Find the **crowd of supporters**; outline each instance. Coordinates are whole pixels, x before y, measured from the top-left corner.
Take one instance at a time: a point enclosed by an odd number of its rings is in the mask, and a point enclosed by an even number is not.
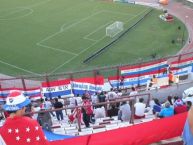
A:
[[[27,112],[33,112],[49,110],[56,109],[55,111],[35,113],[27,115],[37,120],[42,127],[46,129],[51,131],[52,121],[52,117],[56,117],[59,122],[64,121],[64,115],[65,111],[62,111],[63,107],[71,107],[71,114],[67,114],[69,119],[69,123],[78,123],[85,124],[86,127],[90,127],[90,124],[94,124],[96,119],[99,118],[118,116],[118,120],[131,122],[132,112],[132,108],[131,103],[127,100],[126,102],[124,99],[125,96],[134,96],[135,100],[133,105],[134,109],[134,119],[140,119],[145,118],[145,114],[152,111],[153,114],[158,118],[162,118],[172,116],[172,115],[188,111],[191,106],[193,101],[193,97],[189,96],[183,98],[176,96],[168,96],[166,101],[160,103],[158,98],[151,99],[149,103],[144,100],[143,96],[138,96],[138,92],[136,88],[132,87],[129,91],[118,89],[112,89],[108,92],[99,92],[92,94],[90,94],[87,92],[81,96],[77,95],[69,98],[61,98],[61,96],[56,97],[52,99],[53,98],[42,98],[38,101],[32,101],[32,105],[28,106]],[[101,105],[100,103],[112,102],[117,100],[120,101],[115,103],[105,104]],[[76,107],[80,105],[82,107]]]

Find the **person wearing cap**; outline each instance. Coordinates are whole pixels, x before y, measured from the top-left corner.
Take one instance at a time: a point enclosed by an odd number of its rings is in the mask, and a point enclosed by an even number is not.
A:
[[[179,99],[175,101],[174,104],[174,113],[177,114],[185,112],[189,111],[188,110],[187,106],[185,105],[181,99]]]
[[[0,144],[3,145],[48,145],[49,143],[45,138],[44,134],[41,127],[40,126],[37,121],[32,119],[29,117],[24,116],[26,111],[26,106],[30,104],[31,103],[30,99],[26,98],[20,91],[11,91],[6,100],[6,104],[2,108],[10,114],[8,118],[6,120],[4,124],[0,129]]]

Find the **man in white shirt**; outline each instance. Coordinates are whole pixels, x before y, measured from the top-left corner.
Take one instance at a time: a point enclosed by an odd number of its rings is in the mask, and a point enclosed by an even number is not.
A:
[[[136,119],[140,119],[145,117],[145,112],[146,104],[142,103],[144,102],[144,99],[143,98],[139,98],[139,102],[135,103],[134,108],[135,108],[135,112],[134,117]]]
[[[128,95],[133,96],[138,94],[138,93],[136,89],[134,88],[136,87],[132,87],[131,90],[130,94]]]
[[[98,97],[96,93],[92,94],[94,95],[91,95],[92,104],[94,105],[98,103]]]
[[[53,106],[51,102],[51,101],[46,98],[45,99],[45,108],[43,109],[50,110],[51,110]],[[54,117],[55,116],[54,112],[51,111],[50,114]]]
[[[111,92],[110,90],[107,95],[109,97],[107,97],[109,101],[114,100],[115,100],[118,96],[113,89],[114,88],[111,88]]]
[[[105,113],[105,109],[102,105],[102,107],[96,107],[98,108],[94,109],[94,113],[95,119],[99,118],[103,118],[106,117]]]

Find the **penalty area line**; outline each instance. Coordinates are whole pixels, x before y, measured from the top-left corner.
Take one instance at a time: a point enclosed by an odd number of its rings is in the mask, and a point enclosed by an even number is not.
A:
[[[15,65],[13,65],[9,63],[5,62],[1,60],[0,59],[0,63],[4,64],[13,68],[15,68],[19,70],[21,70],[25,72],[27,72],[34,75],[40,75],[40,74],[27,70],[22,68]]]

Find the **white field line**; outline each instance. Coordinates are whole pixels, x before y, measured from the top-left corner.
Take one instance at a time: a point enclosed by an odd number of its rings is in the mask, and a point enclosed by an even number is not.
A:
[[[96,42],[97,40],[86,37],[84,37],[82,38],[90,41]]]
[[[76,58],[77,56],[75,56],[73,57],[67,61],[57,67],[52,71],[48,74],[51,74],[53,73],[62,67],[66,64],[70,62]],[[106,36],[103,36],[101,39],[95,42],[91,45],[83,50],[78,54],[78,56],[90,48],[100,41],[104,39]],[[128,22],[136,17],[140,15],[149,9],[150,8],[148,8],[144,10],[138,14],[131,18],[127,21],[125,22]]]
[[[69,54],[76,56],[77,56],[77,54],[64,50],[53,47],[39,43],[36,43],[36,45],[46,48],[51,49],[55,51],[61,52]]]
[[[67,64],[76,58],[77,56],[75,56],[73,57],[67,61],[57,67],[52,71],[48,74],[51,74],[53,73],[62,67],[66,64]],[[100,40],[98,40],[94,43],[80,52],[78,55],[78,56],[87,50],[89,49],[100,41],[104,39],[106,36],[107,35],[103,36]]]
[[[27,8],[16,11],[13,11],[15,12],[10,14],[12,14],[16,13],[20,11],[22,11],[26,9],[27,10],[29,10],[29,12],[23,15],[14,17],[12,18],[0,18],[0,20],[14,20],[22,18],[30,15],[34,12],[33,9],[25,7]],[[9,15],[8,14],[8,16],[9,16]]]
[[[15,68],[23,71],[29,73],[36,75],[40,75],[40,74],[27,70],[22,68],[15,65],[13,65],[9,63],[5,62],[1,60],[0,59],[0,63],[10,66],[13,68]]]
[[[30,15],[34,12],[32,8],[38,6],[48,3],[48,2],[52,0],[44,0],[46,1],[41,1],[41,2],[30,5],[23,7],[15,7],[18,8],[22,8],[24,9],[16,10],[8,14],[8,16],[11,14],[13,14],[21,11],[27,9],[31,10],[29,11],[31,12],[27,13],[24,15],[17,17],[11,18],[5,19],[7,18],[3,19],[5,18],[0,18],[0,20],[14,20],[22,18]]]
[[[104,11],[99,11],[91,15],[89,15],[89,16],[82,19],[66,27],[63,27],[66,25],[64,24],[61,26],[59,31],[54,33],[51,35],[50,35],[36,43],[36,45],[46,48],[61,52],[67,53],[72,55],[77,56],[78,54],[65,50],[60,49],[46,45],[47,44],[43,44],[41,43],[52,38],[53,37],[54,37],[59,34],[62,33],[67,30],[81,23],[94,16],[103,12]],[[89,40],[92,41],[94,40]]]
[[[94,31],[90,33],[83,37],[85,39],[96,41],[99,41],[94,39],[89,38],[89,36],[95,33],[106,26],[113,22],[112,20],[111,22],[109,22],[99,27]]]

